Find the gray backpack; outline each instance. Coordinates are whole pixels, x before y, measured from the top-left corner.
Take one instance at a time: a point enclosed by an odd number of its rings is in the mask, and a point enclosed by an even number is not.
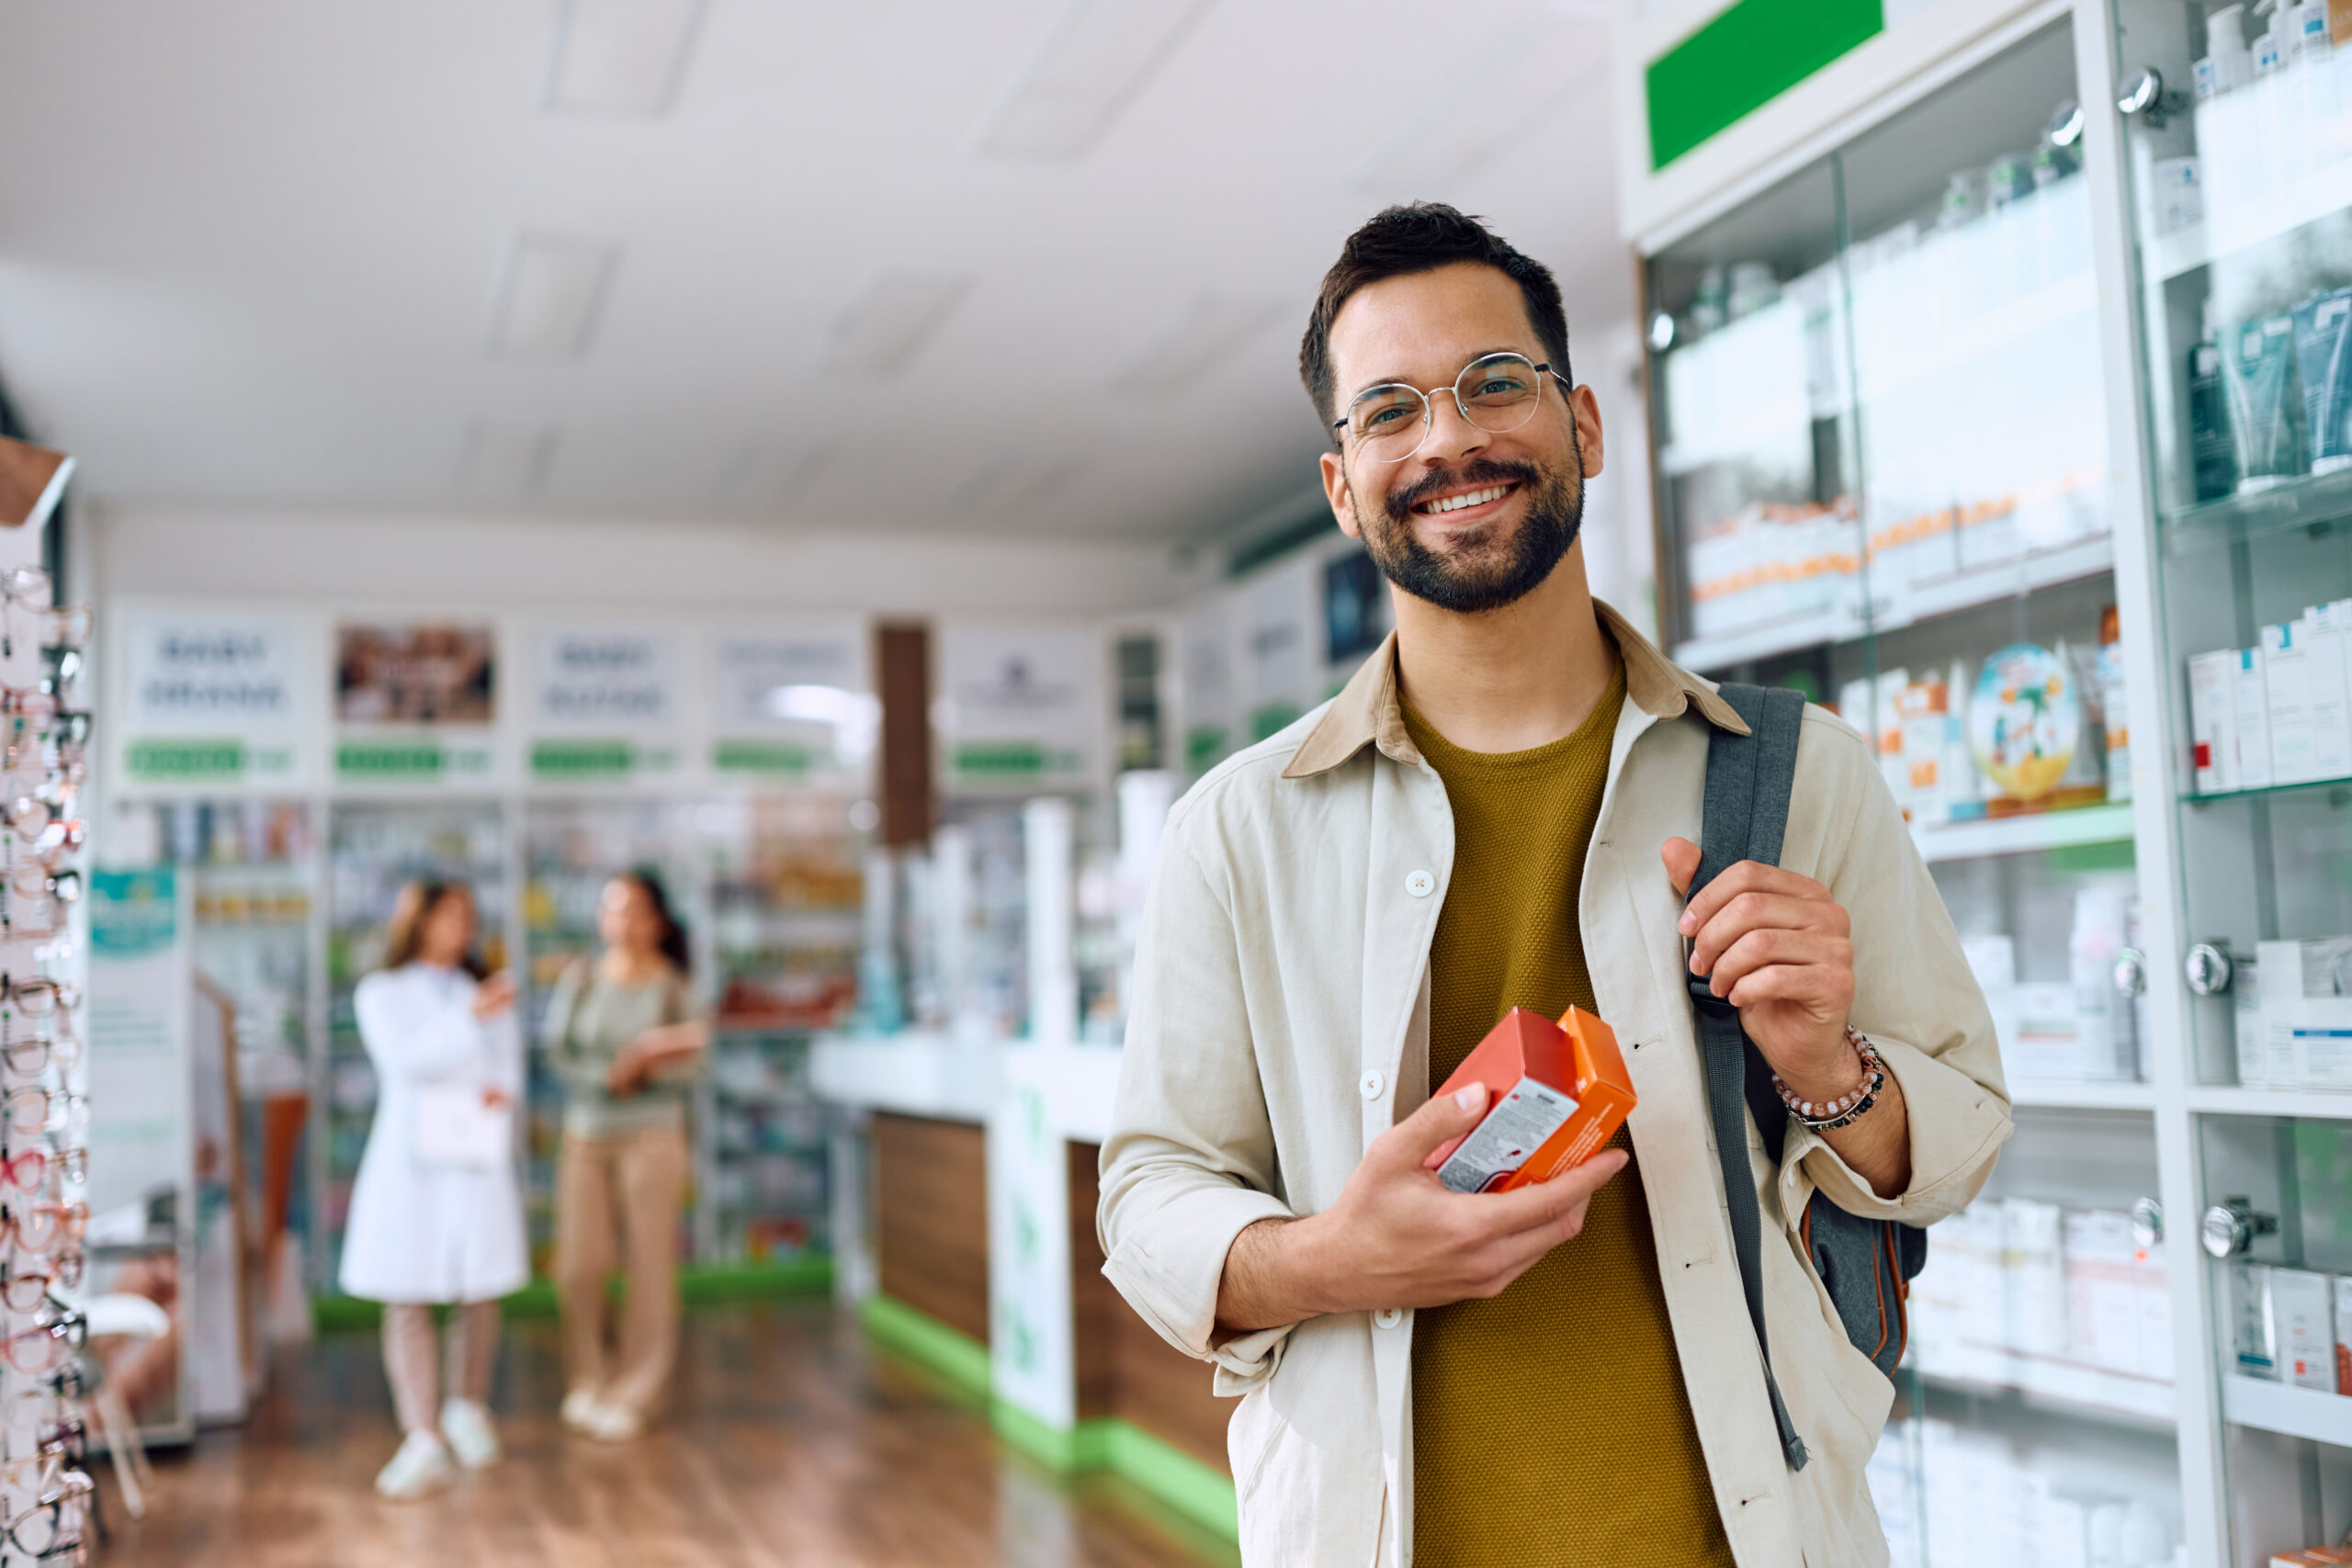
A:
[[[1808,1456],[1793,1429],[1771,1369],[1763,1308],[1760,1270],[1760,1210],[1747,1161],[1742,1106],[1752,1114],[1769,1158],[1780,1163],[1789,1112],[1771,1084],[1771,1070],[1740,1025],[1737,1009],[1711,993],[1707,977],[1689,980],[1743,1288],[1764,1361],[1767,1387],[1788,1465],[1800,1470]],[[1718,728],[1712,734],[1705,783],[1701,863],[1689,890],[1693,896],[1720,872],[1745,859],[1778,865],[1792,788],[1804,699],[1798,692],[1725,682],[1718,693],[1751,727],[1747,737]],[[1904,1352],[1907,1283],[1925,1265],[1928,1237],[1924,1228],[1854,1216],[1815,1192],[1800,1224],[1800,1235],[1854,1346],[1891,1378]]]

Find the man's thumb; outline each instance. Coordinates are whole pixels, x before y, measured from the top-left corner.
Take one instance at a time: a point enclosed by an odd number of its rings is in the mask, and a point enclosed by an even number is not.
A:
[[[1483,1083],[1472,1083],[1453,1094],[1433,1097],[1394,1129],[1397,1156],[1422,1165],[1436,1149],[1448,1141],[1464,1135],[1477,1124],[1487,1108],[1488,1090]]]

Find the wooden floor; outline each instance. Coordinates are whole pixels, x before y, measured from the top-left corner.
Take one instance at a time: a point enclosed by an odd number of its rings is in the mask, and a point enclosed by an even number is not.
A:
[[[1060,1481],[997,1444],[981,1412],[951,1399],[925,1372],[869,1348],[845,1315],[820,1303],[701,1308],[689,1316],[680,1395],[672,1420],[638,1443],[605,1447],[565,1435],[553,1415],[561,1390],[551,1324],[511,1325],[494,1398],[509,1457],[432,1500],[391,1505],[374,1496],[369,1483],[396,1443],[374,1337],[333,1336],[279,1363],[267,1399],[246,1426],[206,1434],[190,1451],[157,1455],[158,1493],[143,1523],[123,1519],[107,1471],[97,1471],[113,1533],[99,1568],[465,1568],[477,1564],[578,1568],[767,1568],[772,1565],[1062,1568],[1180,1568],[1238,1562],[1237,1554],[1114,1477]]]

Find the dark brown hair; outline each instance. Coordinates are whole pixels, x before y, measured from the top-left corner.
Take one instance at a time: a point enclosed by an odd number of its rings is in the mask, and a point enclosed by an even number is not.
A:
[[[1553,371],[1572,386],[1567,323],[1559,288],[1551,270],[1491,232],[1479,219],[1442,203],[1417,203],[1385,208],[1348,237],[1338,260],[1325,276],[1299,354],[1299,372],[1329,436],[1338,412],[1329,337],[1336,315],[1354,293],[1374,283],[1465,262],[1491,266],[1519,284],[1531,324]]]
[[[639,889],[662,929],[655,945],[682,977],[691,970],[690,948],[684,928],[674,913],[659,874],[648,867],[639,867],[616,874],[612,880],[634,885]]]
[[[417,960],[424,924],[446,899],[460,896],[474,903],[469,886],[460,880],[424,879],[404,884],[397,897],[389,927],[384,968],[395,970]],[[485,968],[470,951],[460,961],[459,966],[478,980],[484,977]]]

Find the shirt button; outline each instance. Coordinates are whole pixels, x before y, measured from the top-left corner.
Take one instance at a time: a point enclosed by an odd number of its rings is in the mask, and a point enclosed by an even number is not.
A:
[[[1392,1307],[1380,1309],[1374,1314],[1374,1323],[1381,1328],[1394,1328],[1401,1323],[1403,1316],[1401,1310]]]
[[[1435,888],[1435,879],[1428,870],[1416,869],[1408,874],[1405,882],[1407,891],[1414,897],[1427,897]]]
[[[1377,1100],[1385,1090],[1385,1081],[1384,1077],[1378,1070],[1369,1070],[1364,1073],[1360,1080],[1360,1092],[1366,1100]]]

